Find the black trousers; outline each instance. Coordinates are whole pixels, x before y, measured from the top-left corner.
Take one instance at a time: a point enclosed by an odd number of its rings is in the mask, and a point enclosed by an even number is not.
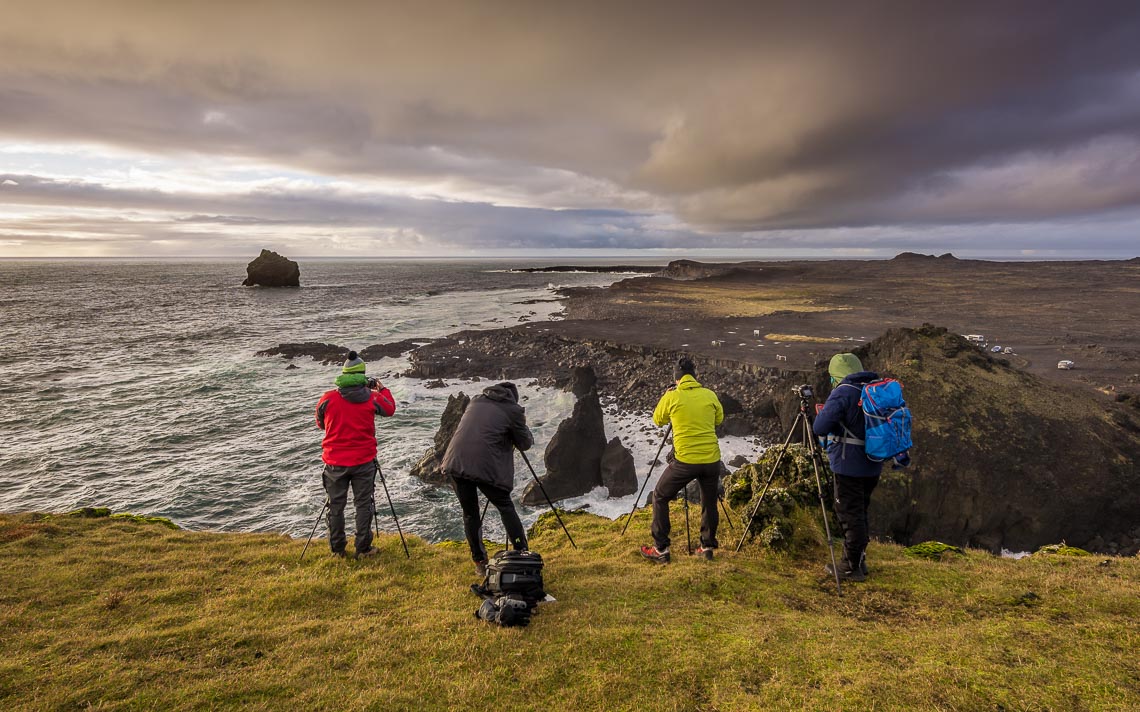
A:
[[[471,553],[473,561],[486,561],[488,557],[483,541],[478,494],[481,491],[499,512],[511,544],[515,550],[525,550],[527,546],[526,534],[511,497],[511,491],[485,483],[454,477],[453,483],[463,514],[464,531]]]
[[[854,477],[835,474],[835,484],[836,514],[844,533],[844,557],[851,567],[858,567],[862,562],[865,550],[869,541],[869,524],[868,511],[872,493],[879,481],[879,477]]]
[[[720,461],[704,464],[691,464],[675,461],[666,468],[654,490],[653,497],[653,516],[651,530],[655,545],[660,551],[669,548],[671,525],[669,515],[669,503],[695,478],[700,486],[702,511],[700,535],[701,546],[708,548],[717,548],[716,534],[719,521],[719,514],[717,505],[718,487],[721,470]]]
[[[347,467],[326,465],[323,474],[324,487],[329,499],[329,510],[327,518],[330,548],[334,552],[339,553],[344,552],[347,544],[344,513],[347,504],[348,490],[352,488],[355,511],[355,535],[354,546],[357,553],[370,549],[373,540],[372,519],[375,511],[374,488],[377,472],[375,463],[371,461],[360,465]]]

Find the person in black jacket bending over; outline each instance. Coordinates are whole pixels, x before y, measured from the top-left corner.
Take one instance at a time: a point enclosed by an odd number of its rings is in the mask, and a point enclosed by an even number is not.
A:
[[[865,424],[860,402],[863,386],[880,378],[876,373],[864,370],[859,358],[849,352],[834,355],[829,365],[832,390],[824,406],[813,421],[813,431],[817,437],[826,437],[828,458],[835,477],[835,512],[844,531],[844,554],[838,563],[840,579],[863,582],[867,574],[865,552],[869,539],[868,510],[872,493],[878,483],[883,463],[869,459],[864,452]],[[909,457],[904,454],[895,459],[897,467],[909,464]],[[834,575],[830,562],[826,567],[829,573]]]
[[[518,389],[513,383],[504,382],[489,387],[471,400],[443,456],[441,470],[452,479],[463,513],[464,529],[478,576],[486,573],[487,553],[484,547],[477,491],[482,492],[499,511],[509,539],[515,550],[525,550],[527,546],[526,534],[511,498],[514,481],[514,447],[523,452],[533,445],[533,436],[527,425],[524,409],[518,403]]]

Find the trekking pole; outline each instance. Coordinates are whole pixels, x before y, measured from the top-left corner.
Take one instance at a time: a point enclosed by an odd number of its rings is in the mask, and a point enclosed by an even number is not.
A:
[[[828,515],[823,495],[820,474],[822,459],[818,444],[814,438],[810,421],[805,407],[801,405],[801,416],[803,420],[803,433],[811,454],[814,475],[817,487],[817,493],[821,507],[821,511],[825,528],[825,534],[828,544],[832,567],[837,588],[837,596],[842,596],[841,583],[832,540]]]
[[[551,510],[564,531],[573,548],[577,548],[573,539],[562,520],[557,510],[550,499],[545,489],[530,463],[525,453],[521,449],[519,452],[531,473],[533,478],[538,485]]]
[[[327,495],[326,499],[319,514],[315,521],[311,532],[306,542],[299,560],[303,561],[304,556],[310,544],[311,540],[315,534],[315,530],[319,523],[321,517],[331,504]]]
[[[393,503],[386,485],[386,481],[383,475],[377,458],[374,462],[376,469],[376,473],[379,477],[386,495],[393,517],[395,521],[400,538],[407,558],[410,559],[410,554],[395,511]]]
[[[672,430],[671,424],[666,428],[657,452],[651,464],[645,481],[642,485],[636,497],[632,508],[624,526],[621,535],[624,536],[641,499],[645,488],[651,476],[653,469],[658,462],[665,443]]]
[[[744,541],[752,525],[762,503],[764,497],[773,479],[784,456],[788,451],[789,444],[796,430],[796,425],[795,421],[790,429],[787,437],[783,444],[780,452],[772,466],[771,470],[758,498],[752,512],[745,525],[740,539],[735,550],[738,553],[741,549]]]

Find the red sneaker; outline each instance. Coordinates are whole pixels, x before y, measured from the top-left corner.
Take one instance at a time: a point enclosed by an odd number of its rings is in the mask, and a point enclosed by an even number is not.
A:
[[[714,554],[714,548],[708,547],[698,546],[694,553],[698,556],[704,559],[709,561],[713,560]]]
[[[668,548],[662,551],[658,550],[656,546],[640,546],[640,552],[642,556],[650,560],[663,564],[669,563],[671,559]]]

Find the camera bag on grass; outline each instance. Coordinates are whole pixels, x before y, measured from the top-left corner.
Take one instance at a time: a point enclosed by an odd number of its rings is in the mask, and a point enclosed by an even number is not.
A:
[[[496,552],[487,565],[487,574],[482,584],[472,585],[472,591],[486,600],[475,613],[476,617],[505,627],[527,625],[537,603],[545,598],[542,570],[544,565],[540,554],[530,551],[518,551],[509,550]]]

